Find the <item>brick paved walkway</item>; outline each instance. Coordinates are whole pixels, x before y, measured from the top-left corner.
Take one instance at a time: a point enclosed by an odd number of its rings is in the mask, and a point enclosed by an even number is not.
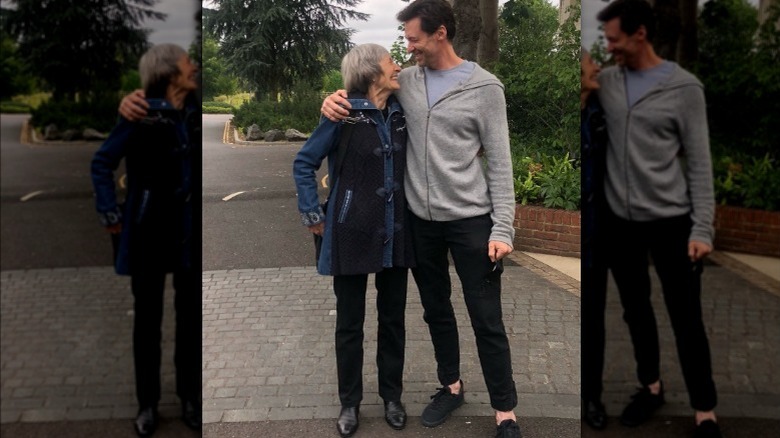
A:
[[[0,306],[0,336],[1,400],[0,419],[2,423],[123,418],[133,418],[137,412],[132,357],[132,311],[133,301],[128,277],[117,276],[110,267],[100,268],[77,268],[13,271],[0,272],[1,299]],[[173,295],[169,284],[165,299],[163,338],[163,353],[161,415],[177,417],[179,410],[173,371]]]
[[[335,304],[330,277],[319,276],[312,267],[204,272],[204,422],[232,422],[319,418],[335,418],[339,410],[333,342],[335,318]],[[515,379],[519,396],[518,412],[521,416],[579,418],[579,300],[577,296],[521,266],[507,266],[502,280],[504,317],[511,344]],[[411,416],[418,416],[438,386],[433,351],[416,288],[411,277],[407,308],[407,356],[404,378],[405,390],[403,399]],[[477,356],[473,333],[469,325],[461,290],[456,288],[453,301],[461,329],[462,375],[467,393],[467,403],[457,415],[492,415]],[[361,406],[361,415],[369,417],[382,415],[381,400],[376,393],[376,320],[375,299],[370,298],[367,305],[364,377],[364,399]]]
[[[756,274],[747,270],[737,275],[738,263],[715,256],[723,266],[707,264],[704,271],[702,297],[703,316],[709,339],[713,362],[713,370],[719,401],[716,411],[720,416],[780,419],[780,296],[777,282],[762,277],[759,282],[752,279]],[[635,375],[635,364],[628,330],[622,319],[622,310],[614,283],[610,280],[607,308],[607,340],[604,401],[609,414],[618,416],[638,385]],[[692,415],[677,356],[673,333],[663,301],[658,278],[651,268],[653,289],[652,300],[659,329],[661,348],[661,376],[664,381],[667,404],[659,411],[659,415]]]

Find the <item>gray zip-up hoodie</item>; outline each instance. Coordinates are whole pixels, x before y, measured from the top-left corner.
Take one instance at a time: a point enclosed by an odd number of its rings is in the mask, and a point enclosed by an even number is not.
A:
[[[620,217],[632,221],[648,221],[690,214],[693,224],[690,239],[713,245],[714,194],[705,101],[702,83],[691,74],[675,63],[670,77],[653,87],[629,109],[627,102],[624,70],[619,67],[608,67],[599,75],[600,89],[597,94],[605,111],[609,140],[607,151],[607,177],[605,183],[606,198],[613,212]]]
[[[399,76],[401,87],[395,94],[403,107],[407,121],[408,136],[405,187],[408,206],[416,216],[430,221],[449,221],[473,217],[490,213],[493,224],[490,240],[501,241],[513,247],[514,229],[514,193],[505,99],[501,82],[493,75],[477,65],[470,78],[447,91],[429,110],[423,68],[411,67],[404,69]],[[484,158],[478,153],[484,149]]]

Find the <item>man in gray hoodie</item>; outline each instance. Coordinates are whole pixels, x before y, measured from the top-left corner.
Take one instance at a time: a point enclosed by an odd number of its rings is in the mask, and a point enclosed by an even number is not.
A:
[[[678,353],[691,404],[695,411],[696,437],[720,437],[714,410],[717,400],[707,336],[702,319],[700,294],[701,290],[702,259],[712,251],[714,199],[705,102],[702,83],[676,63],[664,60],[655,53],[651,42],[656,29],[652,7],[644,0],[616,0],[599,13],[610,53],[618,65],[602,70],[598,95],[604,109],[608,131],[606,196],[610,211],[606,227],[610,235],[609,264],[617,285],[634,348],[638,378],[642,387],[622,413],[621,422],[627,426],[638,426],[665,402],[659,367],[659,344],[656,323],[650,299],[651,291],[647,256],[651,256],[661,282],[665,301],[675,335]]]
[[[417,265],[413,272],[434,346],[438,377],[442,387],[422,414],[422,423],[430,428],[441,424],[464,400],[463,383],[460,379],[460,362],[458,328],[452,305],[447,252],[451,253],[461,283],[475,335],[484,378],[496,416],[498,437],[520,437],[520,431],[513,410],[517,403],[508,338],[502,321],[500,276],[503,270],[501,259],[511,252],[514,235],[514,196],[505,99],[501,82],[478,65],[457,56],[451,44],[456,31],[453,10],[446,0],[416,0],[397,15],[404,24],[408,52],[414,55],[417,66],[404,69],[398,77],[402,88],[396,93],[407,118],[408,142],[405,190],[409,207]],[[348,115],[345,93],[336,93],[324,101],[323,114],[335,121]]]

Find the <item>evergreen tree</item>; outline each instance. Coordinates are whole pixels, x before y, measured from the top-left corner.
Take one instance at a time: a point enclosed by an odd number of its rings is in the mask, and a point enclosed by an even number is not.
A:
[[[278,96],[287,94],[298,84],[320,85],[323,74],[333,68],[337,68],[341,58],[351,46],[350,37],[353,31],[343,27],[347,19],[365,20],[368,16],[351,9],[362,0],[214,0],[217,8],[213,10],[204,10],[204,25],[206,30],[216,35],[220,42],[220,51],[227,63],[229,70],[245,81],[259,98],[264,95],[275,101]]]
[[[8,32],[18,41],[18,52],[30,68],[30,72],[43,80],[51,88],[54,101],[73,101],[77,94],[83,99],[95,98],[120,89],[122,74],[136,65],[140,55],[149,47],[146,38],[148,31],[140,28],[144,19],[164,19],[165,15],[150,9],[158,0],[7,0],[13,6],[3,11],[7,19]]]

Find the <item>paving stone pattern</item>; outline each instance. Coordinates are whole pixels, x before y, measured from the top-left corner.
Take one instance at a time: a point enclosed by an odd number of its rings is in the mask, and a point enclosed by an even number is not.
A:
[[[204,422],[229,422],[329,418],[337,417],[339,408],[334,347],[335,299],[332,289],[332,277],[319,276],[312,267],[286,268],[204,272],[203,342]],[[514,377],[519,395],[518,412],[521,416],[575,418],[579,417],[579,298],[522,266],[506,266],[502,282],[504,318],[512,349]],[[418,416],[438,387],[433,350],[416,288],[410,275],[407,311],[407,342],[403,400],[410,414]],[[458,411],[458,415],[493,415],[477,358],[475,342],[458,282],[454,281],[453,302],[460,327],[462,365],[461,370],[465,384],[467,404]],[[375,295],[368,293],[365,330],[364,395],[360,415],[371,417],[382,416],[381,400],[377,395]],[[370,276],[369,291],[375,290]]]
[[[707,264],[703,276],[702,300],[703,316],[708,335],[713,362],[713,371],[719,402],[716,411],[720,416],[780,419],[780,296],[765,290],[723,266]],[[622,320],[622,310],[614,283],[610,278],[607,307],[607,338],[604,400],[610,415],[619,415],[639,384],[636,378],[632,347],[627,327]],[[679,365],[673,334],[660,289],[660,281],[651,267],[653,289],[652,300],[659,330],[661,349],[661,377],[664,382],[667,402],[658,415],[693,415]]]
[[[119,277],[110,267],[9,271],[0,272],[1,301],[0,306],[0,395],[0,419],[2,423],[133,418],[137,412],[132,355],[132,315],[133,301],[128,277]],[[173,372],[173,294],[169,284],[166,294],[163,335],[162,397],[160,406],[161,416],[178,416],[178,399],[175,395],[175,378]]]

